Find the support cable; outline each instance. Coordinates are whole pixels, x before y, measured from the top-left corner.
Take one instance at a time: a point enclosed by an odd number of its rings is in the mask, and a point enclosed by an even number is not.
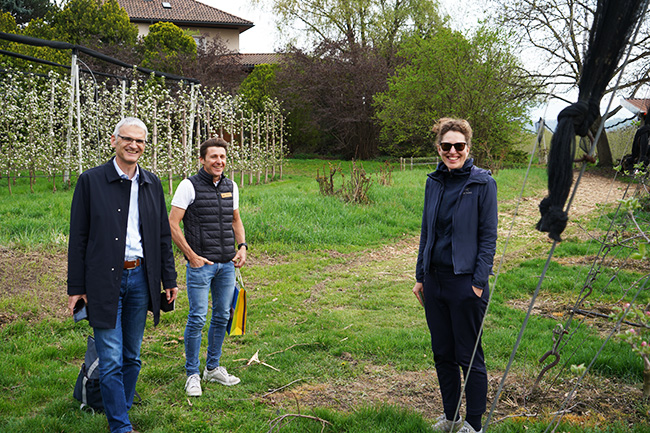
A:
[[[129,69],[134,69],[144,74],[149,75],[153,74],[156,76],[177,81],[185,81],[189,83],[193,83],[200,84],[199,80],[193,78],[183,77],[171,74],[153,70],[124,62],[104,54],[98,51],[90,49],[84,46],[58,41],[53,41],[32,37],[10,33],[0,32],[0,38],[8,41],[35,46],[43,46],[61,50],[76,50],[84,53],[104,61]]]
[[[520,344],[538,294],[547,271],[556,246],[558,241],[554,239],[537,286],[530,302],[528,311],[525,317],[507,366],[503,376],[484,426],[484,431],[487,431],[491,417],[494,412],[504,385],[506,379],[513,362],[517,350]],[[614,96],[620,85],[621,78],[628,63],[630,54],[643,20],[647,6],[649,0],[644,0],[640,18],[637,22],[635,33],[629,45],[626,57],[618,75],[617,81],[605,112],[608,113]],[[573,191],[564,211],[567,214],[575,197],[580,181],[586,169],[587,162],[583,161],[580,173],[573,187]],[[602,116],[600,125],[596,136],[590,149],[589,156],[593,156],[597,142],[604,128],[606,116]],[[595,362],[595,358],[591,363]],[[581,383],[579,379],[578,383]]]
[[[537,139],[530,156],[528,166],[526,172],[518,198],[514,213],[498,267],[493,285],[493,290],[490,291],[485,313],[479,329],[478,337],[475,343],[471,359],[465,376],[454,416],[454,419],[458,419],[462,399],[475,357],[483,330],[485,322],[491,303],[492,298],[497,285],[499,276],[504,263],[508,245],[513,233],[514,227],[518,212],[527,182],[531,167],[539,144],[542,140],[545,126],[544,118],[542,117],[539,123]],[[484,432],[487,427],[487,421],[484,428]],[[549,108],[547,104],[546,110]]]
[[[564,415],[563,410],[567,404],[573,397],[577,388],[581,385],[582,381],[600,355],[606,345],[614,334],[620,327],[621,324],[639,295],[646,287],[650,276],[646,276],[644,283],[640,286],[632,300],[609,334],[584,371],[578,379],[572,389],[567,395],[562,404],[549,425],[547,427],[544,433],[548,432],[552,425],[555,424],[553,431],[557,428]]]

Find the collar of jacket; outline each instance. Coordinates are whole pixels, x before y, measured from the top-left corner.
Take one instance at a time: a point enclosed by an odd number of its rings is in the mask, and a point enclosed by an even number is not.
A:
[[[201,168],[198,173],[199,178],[204,181],[218,188],[222,180],[226,177],[225,173],[222,173],[219,180],[216,185],[214,185],[213,178],[211,175],[206,172],[204,168]]]
[[[473,158],[468,158],[460,169],[454,169],[450,170],[441,160],[438,164],[435,171],[427,175],[432,178],[439,178],[445,175],[464,175],[471,174],[472,168],[474,167],[473,162]]]
[[[461,174],[466,170],[469,171],[469,182],[482,183],[487,182],[488,177],[491,176],[491,171],[477,167],[473,163],[473,158],[468,158],[461,169],[455,169],[452,171]],[[429,173],[428,177],[441,183],[443,176],[448,175],[449,171],[446,165],[442,162],[440,162],[437,167],[436,171]]]
[[[112,157],[104,166],[105,173],[108,183],[115,182],[121,180],[121,178],[115,169],[113,161],[116,157]],[[140,175],[139,180],[139,185],[143,185],[145,183],[152,183],[153,181],[151,178],[152,174],[145,170],[139,165],[139,171]]]

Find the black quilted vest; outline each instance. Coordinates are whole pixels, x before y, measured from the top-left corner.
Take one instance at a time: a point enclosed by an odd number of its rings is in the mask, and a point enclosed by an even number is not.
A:
[[[219,263],[225,263],[231,260],[235,255],[235,238],[232,226],[233,218],[233,182],[223,174],[215,187],[211,176],[202,167],[198,174],[188,178],[195,188],[195,201],[187,208],[183,218],[185,239],[195,253],[211,261]]]

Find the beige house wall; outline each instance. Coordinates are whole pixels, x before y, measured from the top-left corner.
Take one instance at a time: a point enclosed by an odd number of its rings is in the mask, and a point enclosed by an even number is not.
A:
[[[205,36],[207,38],[213,39],[218,36],[220,37],[230,51],[239,51],[239,31],[236,29],[223,29],[200,27],[180,27],[184,30],[191,30],[193,33],[199,31],[201,35]],[[148,34],[150,25],[145,23],[138,23],[137,25],[139,37],[143,37]]]

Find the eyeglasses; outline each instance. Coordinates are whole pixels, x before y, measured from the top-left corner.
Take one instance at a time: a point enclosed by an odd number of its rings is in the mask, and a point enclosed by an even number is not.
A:
[[[140,139],[135,139],[131,137],[119,135],[118,133],[118,137],[122,139],[124,141],[128,143],[130,143],[134,142],[139,145],[144,145],[147,143],[146,140]]]
[[[441,142],[440,145],[443,151],[447,152],[450,151],[452,146],[456,149],[457,152],[460,152],[464,150],[467,143],[465,142],[450,143],[448,142]]]

